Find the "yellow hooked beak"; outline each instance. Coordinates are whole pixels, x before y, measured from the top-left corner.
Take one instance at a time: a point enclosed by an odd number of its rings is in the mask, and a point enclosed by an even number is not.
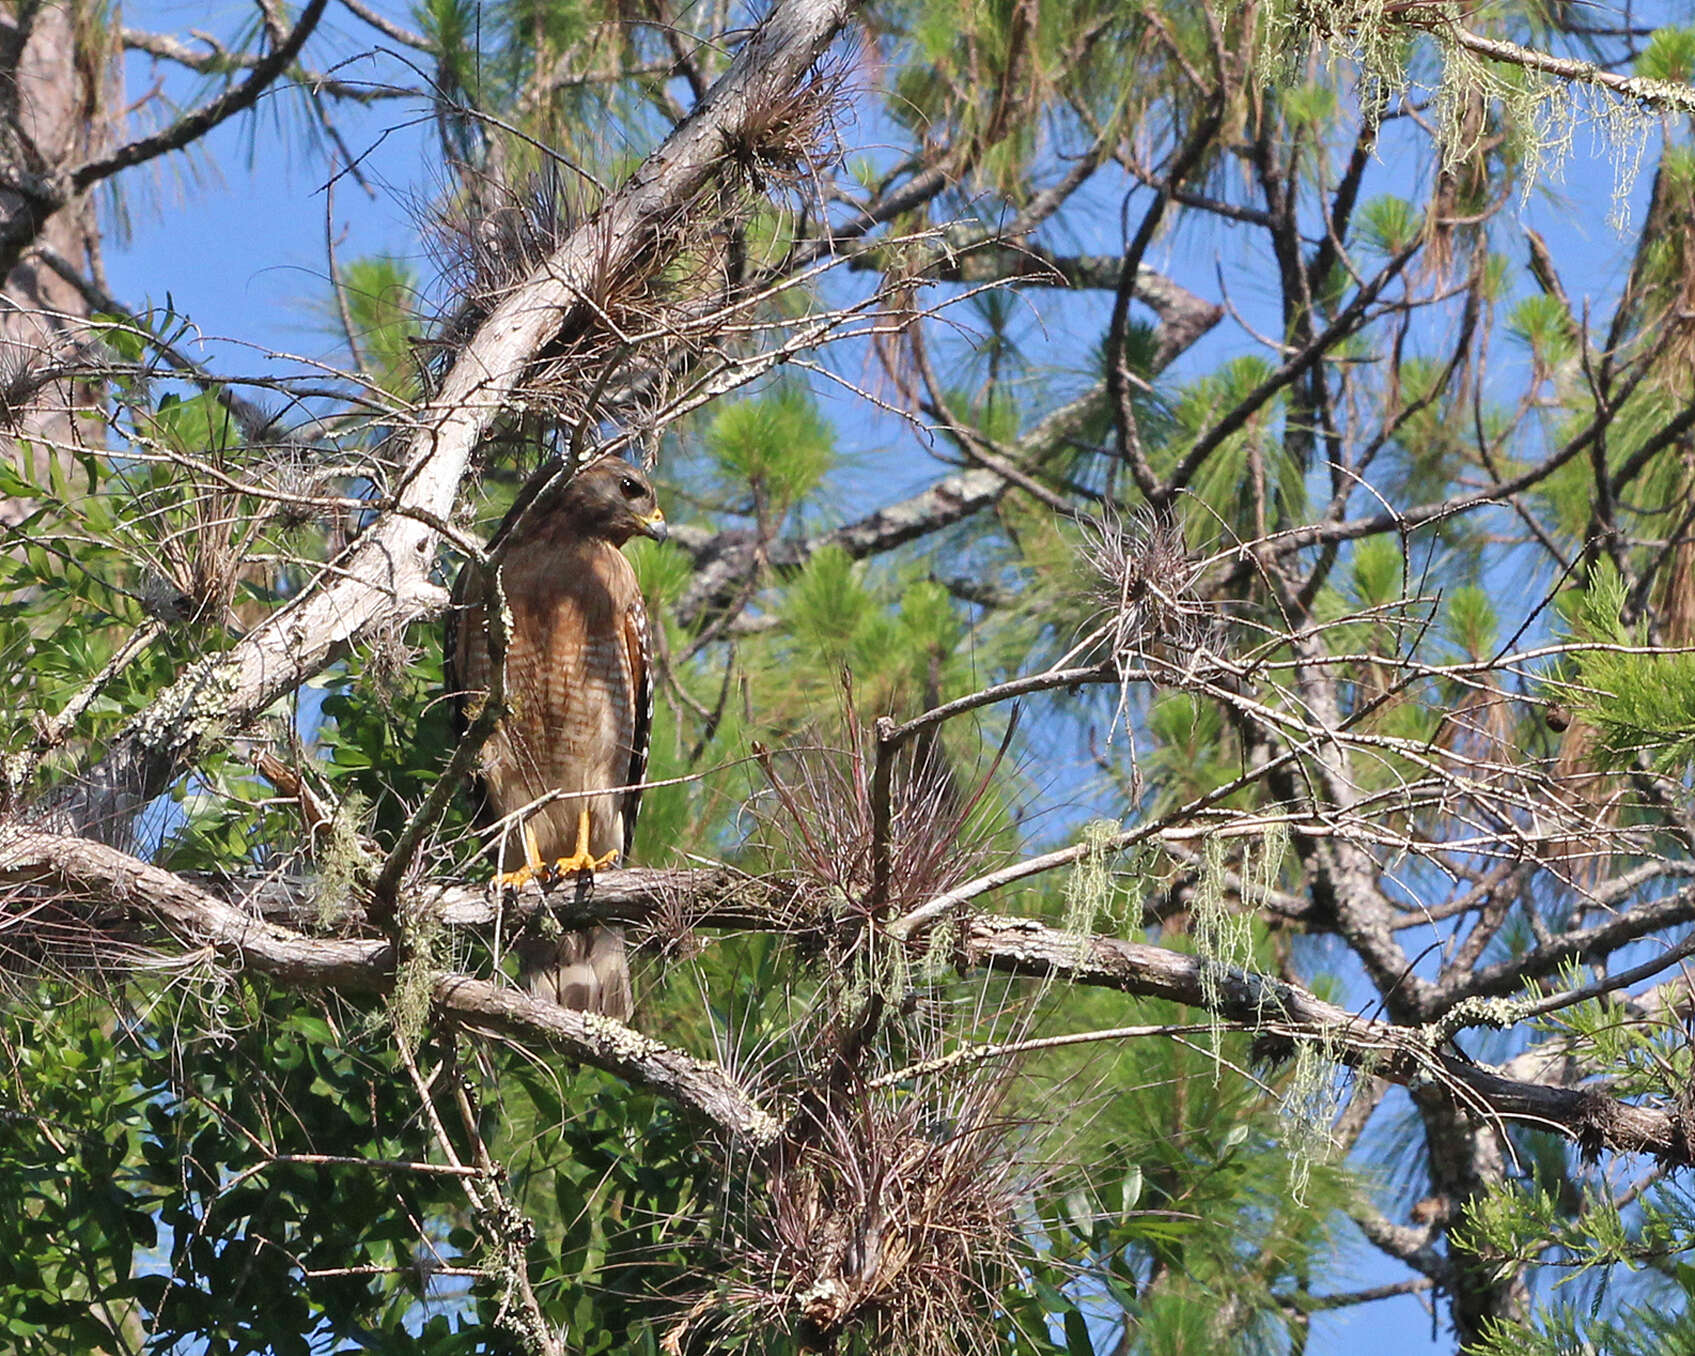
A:
[[[662,510],[656,507],[651,514],[640,519],[644,534],[657,541],[665,541],[668,535],[668,527]]]

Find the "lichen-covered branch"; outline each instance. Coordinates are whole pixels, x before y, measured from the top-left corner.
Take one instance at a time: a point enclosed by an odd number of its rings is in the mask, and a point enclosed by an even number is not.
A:
[[[1203,983],[1209,959],[1113,938],[1076,936],[1029,919],[980,916],[969,921],[961,947],[969,963],[1019,974],[1048,976],[1211,1009],[1227,1019],[1251,1024],[1272,1039],[1317,1041],[1340,1062],[1412,1088],[1443,1086],[1463,1109],[1478,1117],[1525,1120],[1562,1131],[1590,1152],[1606,1149],[1651,1154],[1669,1163],[1695,1165],[1695,1141],[1680,1109],[1617,1101],[1598,1088],[1552,1087],[1509,1079],[1485,1067],[1436,1048],[1425,1031],[1362,1018],[1297,987],[1265,976],[1233,971]],[[1209,1005],[1208,987],[1219,997]]]
[[[965,918],[956,939],[960,958],[971,967],[1100,987],[1204,1009],[1261,1034],[1262,1053],[1274,1057],[1305,1041],[1341,1063],[1417,1090],[1445,1095],[1460,1113],[1479,1120],[1523,1119],[1560,1130],[1587,1149],[1648,1153],[1671,1165],[1695,1165],[1695,1143],[1678,1108],[1618,1101],[1599,1088],[1555,1086],[1516,1079],[1443,1050],[1440,1032],[1364,1018],[1292,984],[1159,946],[1063,931],[1033,919],[981,914]],[[277,914],[310,915],[309,883],[273,877],[261,890],[225,899],[204,885],[91,841],[12,825],[0,831],[0,879],[19,887],[0,901],[0,937],[23,935],[42,899],[119,909],[131,922],[150,923],[182,948],[233,970],[252,970],[286,986],[377,993],[393,986],[394,950],[389,940],[364,937],[313,938],[274,921]],[[779,1127],[769,1111],[719,1067],[648,1039],[621,1024],[533,1000],[495,980],[447,973],[433,978],[431,993],[439,1017],[559,1050],[683,1104],[728,1134],[759,1143],[771,1142]],[[821,935],[842,922],[803,908],[799,886],[709,870],[603,872],[592,896],[552,899],[530,886],[502,909],[509,922],[546,907],[565,922],[685,920],[686,924]],[[474,886],[444,887],[430,905],[449,927],[486,928],[496,920],[494,902]],[[351,910],[342,924],[358,928],[364,915]]]
[[[396,951],[389,940],[370,937],[311,937],[265,918],[182,877],[97,842],[13,825],[0,828],[0,880],[16,887],[0,895],[0,937],[15,946],[43,901],[117,908],[128,922],[152,925],[185,953],[232,972],[254,972],[286,987],[380,994],[394,988]],[[671,1099],[702,1116],[727,1135],[764,1145],[774,1139],[779,1125],[754,1097],[716,1064],[698,1060],[607,1018],[566,1010],[486,979],[444,972],[432,978],[430,993],[437,1018],[560,1050],[575,1060],[600,1068]]]

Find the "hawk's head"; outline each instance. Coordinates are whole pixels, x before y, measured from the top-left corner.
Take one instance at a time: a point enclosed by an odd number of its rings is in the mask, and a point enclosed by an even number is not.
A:
[[[641,470],[621,460],[610,458],[592,463],[578,472],[560,494],[557,512],[567,519],[577,534],[605,539],[620,547],[636,534],[664,541],[668,529],[650,481]]]

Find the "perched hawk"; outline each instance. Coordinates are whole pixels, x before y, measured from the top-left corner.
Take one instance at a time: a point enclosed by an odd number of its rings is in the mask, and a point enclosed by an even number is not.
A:
[[[566,877],[606,866],[631,850],[640,797],[635,787],[645,772],[652,706],[647,618],[633,570],[619,548],[635,534],[664,539],[667,527],[647,477],[627,463],[608,457],[585,466],[562,487],[514,505],[490,545],[506,544],[501,576],[512,621],[505,667],[506,715],[480,752],[481,821],[498,827],[489,848],[503,881],[516,884],[549,871]],[[518,943],[520,978],[532,993],[570,1007],[627,1019],[633,1003],[622,928],[598,925],[545,939],[529,934]],[[447,679],[463,729],[487,695],[490,659],[480,576],[468,567],[460,572],[445,638]],[[598,794],[566,795],[529,808],[552,792]]]

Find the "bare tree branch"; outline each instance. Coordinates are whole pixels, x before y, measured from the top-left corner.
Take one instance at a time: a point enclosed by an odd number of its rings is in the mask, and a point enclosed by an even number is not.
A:
[[[11,826],[0,828],[0,879],[49,891],[60,900],[102,900],[174,937],[185,963],[201,956],[234,972],[252,971],[289,987],[377,994],[393,989],[396,956],[392,942],[371,938],[311,938],[243,910],[179,876],[99,843]],[[733,1136],[764,1144],[775,1139],[778,1123],[718,1066],[697,1060],[610,1019],[571,1010],[469,975],[448,973],[432,976],[431,995],[436,1012],[444,1019],[558,1049],[571,1056],[678,1102]],[[0,904],[0,936],[19,926],[19,918]]]
[[[197,48],[172,35],[152,32],[126,26],[121,33],[126,50],[143,52],[161,60],[166,60],[203,74],[224,74],[238,69],[253,70],[269,58],[265,55],[231,51],[204,34],[197,38],[204,46]],[[371,103],[380,100],[419,97],[419,91],[374,84],[354,84],[305,71],[300,80],[316,94],[359,103]]]
[[[1430,6],[1413,4],[1397,12],[1385,11],[1384,17],[1390,22],[1430,32],[1478,55],[1494,61],[1554,76],[1569,82],[1597,86],[1626,100],[1672,112],[1695,113],[1695,91],[1688,85],[1673,81],[1620,75],[1588,61],[1557,56],[1512,41],[1484,36],[1452,21],[1447,15],[1437,16]]]
[[[1438,1049],[1439,1033],[1364,1018],[1287,982],[1157,946],[1066,932],[1028,918],[978,914],[964,920],[956,940],[963,961],[973,967],[1112,989],[1211,1011],[1274,1044],[1312,1043],[1328,1057],[1379,1078],[1444,1095],[1467,1116],[1489,1120],[1522,1120],[1560,1131],[1588,1149],[1648,1153],[1671,1165],[1695,1165],[1695,1151],[1682,1110],[1617,1101],[1599,1090],[1518,1081]],[[42,892],[61,902],[100,902],[164,929],[189,955],[206,954],[229,968],[253,970],[290,987],[381,993],[392,987],[395,952],[386,939],[310,938],[219,898],[199,885],[98,843],[13,825],[0,832],[0,877],[25,888],[0,907],[0,935],[25,929]],[[648,1039],[617,1022],[544,1004],[492,981],[448,973],[432,980],[432,997],[443,1018],[560,1048],[577,1058],[679,1102],[734,1136],[768,1144],[777,1134],[777,1121],[721,1069]],[[512,918],[545,906],[566,922],[652,919],[661,913],[787,931],[834,926],[824,919],[797,919],[790,902],[799,896],[793,885],[751,882],[709,871],[604,872],[591,900],[551,900],[530,886],[506,910]],[[493,904],[458,886],[432,904],[446,924],[485,925],[495,917]],[[727,882],[733,901],[724,913],[714,913]],[[762,912],[759,898],[778,903]],[[291,907],[305,911],[303,895]]]
[[[273,81],[294,61],[328,6],[329,0],[309,0],[292,29],[274,50],[254,65],[245,80],[159,132],[123,145],[109,154],[76,167],[68,176],[70,193],[80,193],[95,184],[127,168],[187,146],[230,117],[252,106]]]
[[[787,537],[767,544],[761,552],[754,532],[744,529],[708,535],[685,527],[672,528],[671,539],[694,558],[694,570],[675,607],[677,620],[685,626],[697,624],[706,614],[734,599],[763,563],[778,572],[798,570],[819,551],[834,545],[856,560],[878,555],[956,524],[999,502],[1011,486],[1006,478],[987,468],[974,468],[947,476],[919,493],[838,528],[810,537]],[[1037,462],[1102,407],[1104,388],[1098,387],[1047,416],[1016,445],[1019,461]]]

